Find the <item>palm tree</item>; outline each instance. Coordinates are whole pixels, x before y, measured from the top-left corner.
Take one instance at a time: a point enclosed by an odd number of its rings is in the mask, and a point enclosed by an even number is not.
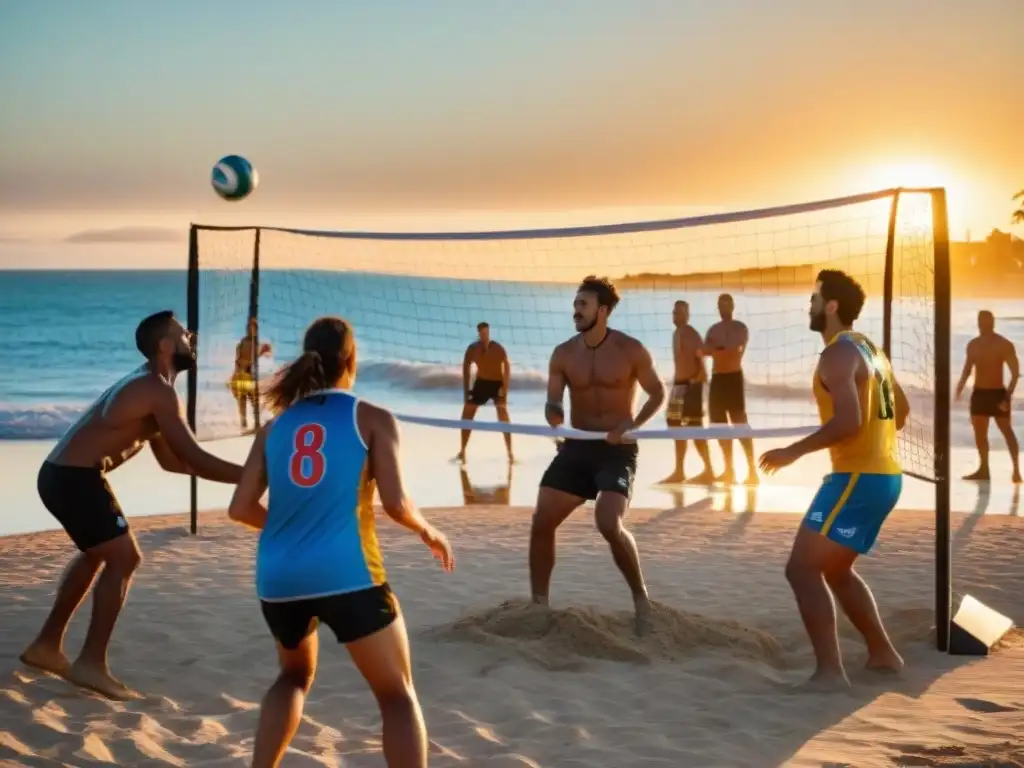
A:
[[[1012,201],[1020,201],[1020,206],[1011,214],[1011,224],[1024,224],[1024,190],[1021,190],[1012,197]]]

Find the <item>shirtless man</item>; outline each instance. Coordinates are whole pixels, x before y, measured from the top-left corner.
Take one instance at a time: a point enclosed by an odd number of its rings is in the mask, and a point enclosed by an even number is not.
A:
[[[256,389],[256,358],[270,355],[273,349],[269,343],[259,344],[257,355],[258,321],[252,316],[247,323],[247,335],[243,337],[236,346],[234,370],[230,383],[231,390],[238,404],[240,423],[242,430],[248,429],[247,416],[247,404],[251,402],[254,413],[254,421],[258,421]]]
[[[709,421],[713,424],[747,424],[742,360],[749,341],[749,331],[745,324],[733,318],[734,300],[730,294],[721,294],[718,299],[718,308],[721,320],[710,327],[706,335],[704,353],[712,358],[712,372],[709,390]],[[720,443],[725,463],[725,470],[716,480],[728,484],[735,483],[732,443],[732,439],[721,439]],[[748,471],[746,485],[754,485],[758,483],[752,438],[740,438],[747,461]]]
[[[1021,483],[1019,460],[1019,445],[1011,424],[1011,401],[1020,373],[1019,363],[1014,345],[1010,340],[995,332],[995,319],[991,311],[983,310],[978,313],[979,335],[967,344],[964,366],[956,390],[956,399],[960,399],[973,369],[974,375],[974,386],[970,401],[970,414],[980,461],[980,469],[962,478],[966,480],[986,481],[990,480],[988,431],[990,418],[994,418],[997,427],[1005,439],[1013,467],[1012,483]],[[1004,382],[1004,366],[1009,369],[1010,379],[1008,386]]]
[[[467,347],[463,362],[463,378],[465,402],[461,418],[469,421],[475,417],[478,407],[494,400],[498,420],[506,423],[510,421],[507,406],[507,395],[510,377],[510,362],[504,346],[490,340],[488,323],[482,322],[477,325],[479,339]],[[465,428],[461,433],[461,448],[455,459],[465,463],[465,454],[471,431]],[[504,438],[509,461],[513,461],[511,433],[505,433]],[[476,365],[476,377],[470,386],[471,368]]]
[[[587,500],[596,500],[594,522],[609,545],[614,561],[632,591],[638,635],[648,627],[650,604],[634,539],[623,525],[635,476],[638,447],[626,434],[647,422],[663,404],[666,393],[649,352],[640,341],[608,327],[608,318],[620,300],[616,290],[608,279],[588,276],[580,284],[573,303],[575,326],[578,334],[555,348],[550,360],[545,417],[553,428],[564,423],[563,395],[568,385],[571,405],[570,423],[573,428],[607,433],[605,440],[566,439],[543,476],[531,527],[529,566],[533,602],[547,605],[550,581],[555,559],[555,538],[558,525]],[[638,383],[649,397],[635,417],[632,412]]]
[[[691,426],[698,427],[703,426],[703,388],[707,377],[702,354],[703,341],[698,331],[689,324],[690,316],[689,303],[680,300],[675,302],[672,319],[675,326],[673,338],[674,379],[666,414],[666,421],[669,427]],[[695,440],[695,446],[705,469],[690,482],[710,484],[715,480],[706,440]],[[685,440],[677,440],[675,444],[675,470],[662,483],[682,483],[685,479],[684,465],[687,445]]]
[[[195,358],[189,335],[169,310],[145,318],[136,329],[136,346],[148,361],[108,389],[65,434],[45,460],[38,474],[37,487],[41,499],[80,551],[63,574],[52,610],[37,637],[20,657],[23,663],[66,678],[72,683],[115,699],[135,698],[135,694],[111,675],[107,662],[108,644],[142,554],[105,475],[138,454],[148,441],[160,467],[171,472],[196,475],[215,482],[238,483],[243,468],[210,455],[199,446],[184,419],[174,384],[176,374],[193,366]],[[66,628],[98,574],[89,628],[79,658],[71,665],[62,650]]]

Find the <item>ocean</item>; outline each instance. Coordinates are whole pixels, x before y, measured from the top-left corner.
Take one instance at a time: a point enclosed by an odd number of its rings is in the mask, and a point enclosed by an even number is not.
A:
[[[261,275],[259,302],[260,337],[273,345],[273,355],[261,361],[261,373],[268,375],[297,354],[305,326],[319,314],[338,313],[353,321],[360,349],[357,394],[401,413],[457,420],[461,406],[461,360],[480,320],[490,322],[492,338],[507,347],[513,365],[509,405],[513,422],[541,425],[547,362],[552,347],[572,335],[573,286],[360,274],[270,270]],[[186,307],[185,271],[0,271],[0,333],[5,340],[4,365],[0,367],[0,440],[13,448],[19,440],[51,445],[105,387],[141,362],[132,337],[137,321],[154,310],[173,309],[184,319]],[[750,423],[756,428],[813,425],[816,417],[808,385],[822,341],[807,329],[807,296],[734,291],[737,317],[747,322],[752,336],[745,360]],[[203,440],[238,437],[237,408],[226,386],[235,344],[244,332],[249,302],[248,272],[223,270],[204,273],[200,296],[198,434]],[[919,300],[899,300],[893,316],[893,363],[911,398],[913,417],[904,445],[905,467],[930,475],[934,345],[932,304]],[[637,290],[624,290],[612,324],[647,343],[664,378],[671,373],[671,306],[678,297],[690,301],[692,322],[701,332],[717,319],[716,292]],[[957,301],[953,311],[952,379],[958,377],[966,343],[975,333],[976,312],[984,307],[996,313],[999,331],[1011,338],[1024,339],[1024,301]],[[953,404],[952,436],[967,463],[973,441],[965,402]],[[457,450],[456,431],[427,427],[413,431],[420,443],[406,449],[406,454],[445,442],[449,456]],[[857,325],[880,342],[882,335],[881,302],[871,299]],[[647,454],[657,453],[667,472],[672,448],[664,441],[652,441]],[[498,436],[474,437],[470,452],[487,440],[488,452],[498,447]],[[444,493],[439,503],[461,503],[463,494]],[[494,420],[493,408],[483,407],[477,419]],[[993,429],[992,450],[1003,451],[1001,440]],[[531,504],[536,485],[517,498]],[[27,479],[19,499],[32,496]],[[664,425],[659,416],[651,427]]]
[[[264,377],[298,354],[305,325],[320,314],[339,313],[353,322],[359,344],[360,370],[355,390],[362,396],[404,413],[457,419],[461,399],[461,360],[480,320],[490,322],[492,338],[506,346],[513,364],[509,406],[515,422],[541,424],[547,361],[553,346],[572,335],[572,286],[331,273],[272,271],[262,273],[259,300],[260,337],[273,345],[273,355],[260,361]],[[0,369],[0,440],[57,438],[99,393],[140,361],[132,333],[139,319],[156,310],[173,308],[184,320],[186,307],[185,271],[15,271],[0,273],[0,332],[6,340],[5,363]],[[734,293],[738,318],[747,322],[752,336],[745,360],[750,420],[754,427],[798,426],[815,417],[808,384],[822,342],[807,329],[806,296]],[[236,436],[235,405],[226,387],[235,345],[244,332],[249,303],[247,272],[205,273],[200,288],[198,433],[204,438]],[[933,363],[933,305],[919,300],[898,303],[893,314],[893,362],[903,384],[911,393],[915,415],[930,424]],[[680,294],[664,290],[626,290],[612,324],[645,341],[664,377],[671,373],[671,307]],[[958,377],[966,343],[975,333],[976,312],[983,307],[995,311],[1003,335],[1024,339],[1024,301],[958,301],[953,312],[952,379]],[[717,292],[687,292],[693,324],[702,332],[717,319]],[[882,334],[880,302],[869,300],[858,326],[880,342]],[[953,433],[956,444],[973,444],[964,404],[954,404]]]

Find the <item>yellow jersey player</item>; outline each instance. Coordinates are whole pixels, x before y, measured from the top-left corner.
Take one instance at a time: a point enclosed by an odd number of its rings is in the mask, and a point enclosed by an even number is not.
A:
[[[868,646],[868,670],[901,673],[904,664],[885,631],[870,589],[853,568],[857,557],[870,551],[889,513],[896,507],[902,488],[902,470],[897,456],[896,437],[909,415],[909,405],[886,356],[866,336],[851,329],[865,302],[864,290],[852,277],[838,270],[821,270],[810,302],[810,329],[821,334],[825,342],[812,383],[822,425],[816,432],[784,448],[767,451],[760,459],[762,469],[771,474],[806,454],[828,448],[833,471],[825,477],[796,536],[785,571],[814,650],[817,665],[811,683],[815,686],[849,685],[839,648],[833,594]]]

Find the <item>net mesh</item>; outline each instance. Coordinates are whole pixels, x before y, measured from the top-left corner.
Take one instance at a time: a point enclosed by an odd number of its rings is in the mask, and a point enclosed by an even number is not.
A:
[[[400,412],[457,419],[462,398],[462,358],[480,320],[489,322],[492,338],[506,347],[513,365],[508,405],[514,423],[541,423],[548,358],[554,346],[574,334],[571,305],[577,283],[587,273],[612,277],[623,298],[610,323],[645,342],[664,378],[672,374],[672,307],[679,298],[690,303],[691,324],[703,334],[717,319],[717,297],[724,291],[735,297],[736,317],[748,326],[751,338],[743,361],[748,419],[753,428],[813,425],[818,420],[809,385],[823,342],[808,327],[807,308],[816,272],[825,267],[842,269],[860,281],[869,296],[857,327],[881,345],[883,338],[885,260],[893,194],[885,193],[842,204],[813,204],[768,215],[761,212],[656,223],[529,233],[395,234],[314,233],[269,229],[198,229],[199,297],[196,426],[200,440],[236,436],[253,428],[254,416],[247,375],[233,377],[238,343],[244,338],[252,306],[257,306],[259,341],[272,347],[258,362],[255,378],[261,382],[298,353],[304,328],[319,315],[340,314],[354,323],[361,352],[357,393]],[[935,267],[930,195],[901,194],[895,228],[891,346],[893,366],[911,402],[912,417],[898,440],[904,469],[929,479],[934,475]],[[257,301],[252,289],[258,242]]]

